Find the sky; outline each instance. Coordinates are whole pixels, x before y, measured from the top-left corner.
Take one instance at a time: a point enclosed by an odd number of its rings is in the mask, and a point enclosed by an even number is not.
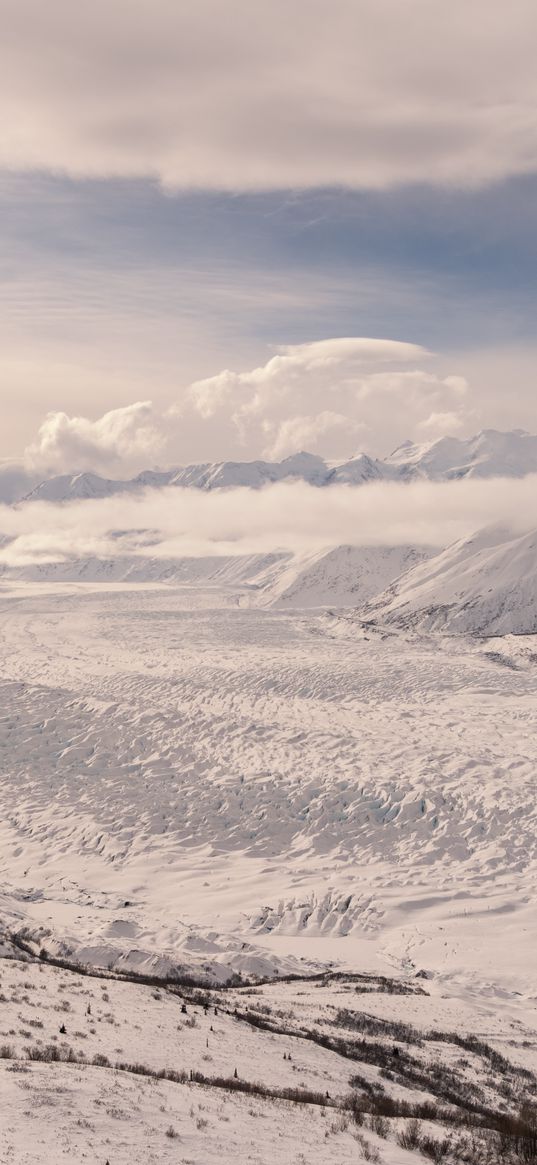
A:
[[[450,0],[274,0],[267,6],[252,0],[200,0],[193,6],[169,0],[94,0],[91,6],[72,5],[72,0],[3,0],[0,89],[3,114],[0,135],[0,381],[2,404],[0,456],[32,477],[90,469],[117,477],[151,466],[230,458],[281,458],[303,448],[337,459],[362,449],[383,456],[406,438],[427,441],[490,427],[535,429],[537,190],[537,8],[527,0]]]

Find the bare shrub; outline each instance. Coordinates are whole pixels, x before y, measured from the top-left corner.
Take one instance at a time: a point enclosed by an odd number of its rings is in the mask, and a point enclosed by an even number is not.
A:
[[[26,1049],[26,1055],[30,1061],[43,1062],[58,1062],[61,1058],[60,1048],[54,1044],[39,1046],[35,1045]]]
[[[448,1159],[451,1152],[452,1144],[448,1138],[439,1139],[429,1136],[421,1137],[420,1148],[421,1153],[432,1160],[436,1165]]]
[[[388,1138],[389,1128],[389,1123],[385,1116],[378,1114],[372,1114],[370,1120],[370,1128],[376,1135],[384,1139]]]
[[[363,1159],[376,1165],[381,1161],[380,1155],[376,1149],[371,1144],[361,1133],[356,1133],[355,1138],[361,1149]]]
[[[400,1132],[397,1139],[400,1147],[410,1150],[419,1149],[421,1142],[421,1123],[415,1118],[411,1118],[407,1123],[405,1129]]]

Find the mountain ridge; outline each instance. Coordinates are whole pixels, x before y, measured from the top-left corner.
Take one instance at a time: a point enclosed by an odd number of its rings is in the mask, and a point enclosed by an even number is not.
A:
[[[456,634],[496,635],[537,633],[537,529],[521,534],[500,526],[487,526],[469,538],[457,541],[438,554],[412,568],[389,584],[385,591],[368,601],[362,614],[368,619],[405,628]]]
[[[130,478],[117,479],[104,477],[92,471],[48,476],[14,500],[62,502],[73,500],[87,500],[127,493],[136,493],[149,488],[194,488],[204,490],[242,488],[258,489],[278,482],[299,480],[320,488],[337,484],[360,485],[375,481],[408,482],[419,480],[446,481],[468,478],[521,477],[537,472],[537,436],[520,429],[505,432],[485,428],[471,438],[443,437],[423,445],[405,442],[385,458],[375,458],[362,451],[347,459],[326,460],[321,456],[302,451],[277,462],[267,460],[204,462],[174,467],[167,470],[147,469]]]

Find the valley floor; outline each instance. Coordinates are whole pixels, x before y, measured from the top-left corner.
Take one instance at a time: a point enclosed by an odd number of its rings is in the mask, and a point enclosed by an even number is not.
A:
[[[311,973],[329,965],[425,986],[428,996],[375,995],[384,1018],[495,1040],[514,1065],[534,1071],[537,1034],[535,809],[537,638],[529,637],[489,640],[387,632],[361,624],[351,611],[252,610],[240,588],[220,593],[215,587],[18,584],[0,589],[0,921],[7,935],[21,932],[34,948],[94,966],[164,976],[178,968],[215,985],[240,972],[244,977]],[[332,1118],[315,1105],[305,1118],[303,1105],[224,1092],[199,1084],[139,1079],[112,1067],[116,1060],[147,1054],[156,1070],[179,1062],[165,1041],[173,1030],[146,988],[113,984],[118,1030],[108,1049],[103,1016],[95,1049],[112,1059],[108,1069],[89,1064],[87,1039],[76,1037],[88,1063],[25,1063],[25,1043],[0,1065],[6,1117],[2,1162],[56,1161],[79,1141],[91,1161],[229,1161],[341,1162],[359,1159],[355,1126],[342,1129],[328,1151],[318,1124]],[[205,1075],[258,1074],[269,1088],[298,1078],[278,1047],[274,1064],[258,1030],[251,1055],[241,1026],[241,1065],[234,1064],[236,1040],[231,1029]],[[351,1074],[340,1055],[309,1043],[299,1083],[347,1093]],[[6,960],[0,967],[1,990],[24,993],[11,979],[16,973],[47,984],[55,969]],[[389,1165],[417,1158],[396,1144],[396,1133],[379,1147],[375,1132],[366,1135]],[[26,1014],[11,1019],[0,1003],[1,1040],[31,1028]],[[135,992],[146,992],[138,1048],[125,1014],[136,1015]],[[112,1072],[119,1116],[102,1116],[108,1084],[101,1075]],[[280,1010],[300,1015],[300,996],[282,983]],[[180,1069],[201,1071],[202,1044],[180,1057]],[[133,1149],[132,1113],[141,1105],[144,1148]],[[310,1012],[319,990],[304,988]],[[75,1030],[88,1034],[81,1013]],[[58,1119],[68,1140],[56,1139]],[[200,1013],[196,1039],[206,1033]],[[182,1139],[165,1136],[172,1124]],[[234,1146],[238,1121],[242,1148]],[[269,1148],[281,1139],[279,1157]]]

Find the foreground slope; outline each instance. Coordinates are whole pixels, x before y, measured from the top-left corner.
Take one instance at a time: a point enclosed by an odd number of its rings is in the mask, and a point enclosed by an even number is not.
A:
[[[0,1033],[0,1160],[21,1165],[54,1165],[64,1159],[124,1165],[149,1161],[208,1164],[321,1165],[367,1160],[392,1165],[416,1165],[423,1153],[448,1165],[516,1162],[509,1122],[535,1090],[535,807],[537,651],[536,637],[450,638],[364,624],[352,610],[285,610],[242,605],[245,585],[192,579],[191,585],[3,583],[0,593],[0,930]]]
[[[442,553],[409,571],[369,603],[365,611],[366,617],[408,628],[486,635],[532,634],[537,632],[537,530],[518,536],[507,529],[487,528],[469,539],[454,544]]]
[[[536,1058],[530,1029],[486,1003],[477,1013],[431,991],[424,980],[339,975],[215,991],[156,981],[143,983],[105,973],[95,976],[14,950],[0,962],[0,1086],[2,1097],[0,1160],[18,1165],[55,1165],[62,1160],[88,1160],[116,1165],[179,1162],[183,1165],[230,1165],[249,1161],[261,1165],[353,1165],[364,1160],[380,1165],[416,1165],[421,1160],[497,1165],[525,1160],[532,1126],[520,1124],[519,1112],[534,1096]]]

